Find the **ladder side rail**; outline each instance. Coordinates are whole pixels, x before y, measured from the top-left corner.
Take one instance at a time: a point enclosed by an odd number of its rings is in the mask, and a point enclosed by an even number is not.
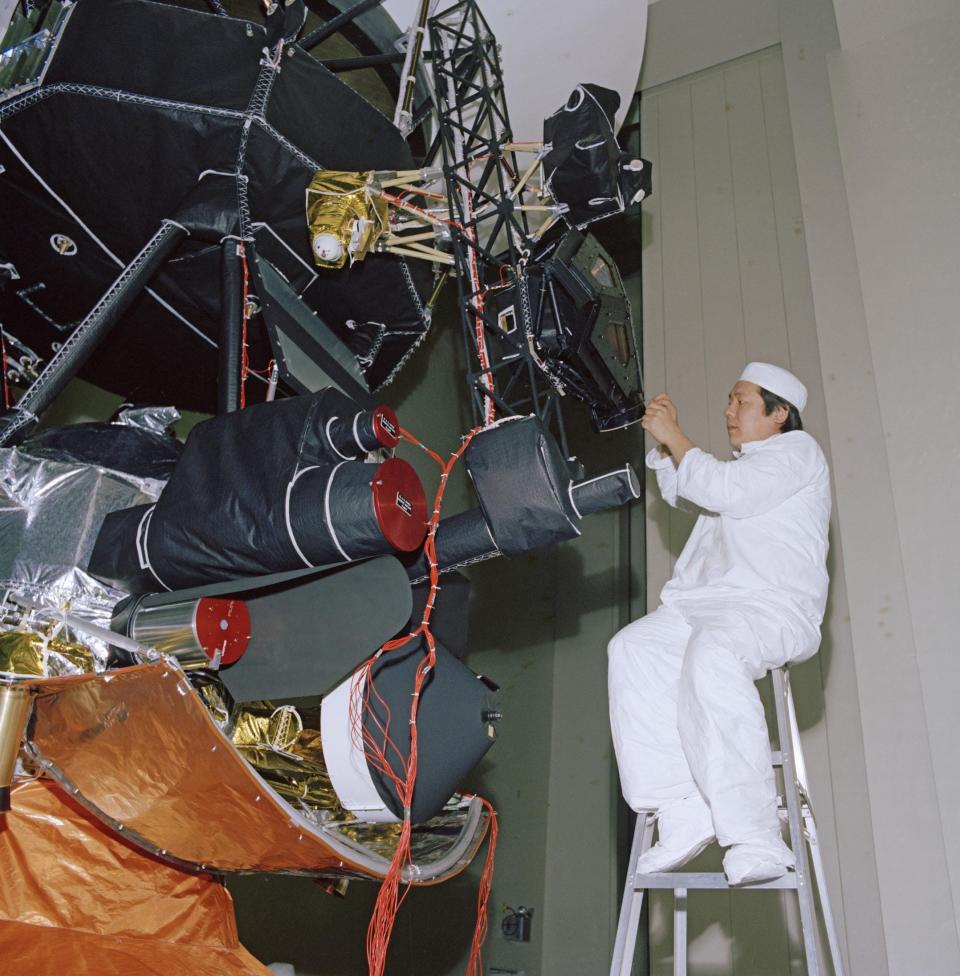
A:
[[[610,976],[630,976],[632,971],[638,930],[644,895],[644,889],[635,888],[636,867],[639,857],[651,846],[655,820],[655,812],[639,810],[634,832],[620,912],[610,972]]]
[[[784,681],[787,691],[787,704],[789,724],[794,745],[794,761],[797,779],[803,794],[809,802],[810,798],[809,780],[802,750],[795,705],[790,684],[789,672],[784,670]]]
[[[819,896],[833,969],[834,976],[845,976],[845,971],[839,936],[832,910],[820,843],[813,811],[808,800],[803,805],[803,819],[809,846],[814,876]]]
[[[793,741],[788,717],[790,690],[783,668],[775,668],[771,672],[773,682],[777,727],[782,763],[791,847],[796,859],[796,879],[808,976],[824,976],[820,960],[817,935],[818,929],[808,861],[801,814],[799,790],[794,759],[794,751],[800,743]]]

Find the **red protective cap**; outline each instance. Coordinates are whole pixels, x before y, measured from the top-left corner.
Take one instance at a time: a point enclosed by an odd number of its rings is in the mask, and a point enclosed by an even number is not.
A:
[[[246,605],[242,600],[203,597],[199,599],[196,611],[195,629],[198,642],[209,658],[213,660],[217,652],[221,652],[220,665],[229,665],[238,660],[246,650],[250,637],[250,619]]]
[[[392,458],[379,465],[372,481],[373,504],[377,521],[386,540],[396,549],[402,551],[414,551],[421,545],[426,535],[426,515],[427,509],[425,493],[415,469],[407,462],[398,458]]]
[[[393,409],[389,406],[381,405],[374,410],[373,417],[373,427],[376,438],[383,447],[390,449],[396,447],[400,439],[400,428],[398,419]]]

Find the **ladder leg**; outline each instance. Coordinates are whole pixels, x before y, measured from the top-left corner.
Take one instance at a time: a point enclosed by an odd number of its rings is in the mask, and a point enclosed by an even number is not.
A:
[[[793,754],[801,798],[801,811],[810,857],[813,867],[813,877],[816,884],[828,941],[834,976],[844,976],[844,964],[836,924],[832,912],[823,861],[812,804],[792,694],[788,694],[787,699],[789,725],[793,744]],[[789,690],[789,675],[786,681]]]
[[[635,889],[636,865],[640,855],[651,847],[655,822],[655,811],[640,811],[637,816],[618,924],[610,972],[610,976],[630,976],[633,966],[637,934],[644,893],[643,889]]]
[[[845,976],[845,972],[838,934],[831,906],[823,861],[814,814],[808,800],[804,807],[803,816],[819,898],[828,940],[834,976]]]
[[[794,753],[797,744],[793,742],[788,720],[788,708],[789,685],[782,668],[778,668],[771,671],[773,683],[778,733],[781,754],[791,847],[796,859],[796,880],[808,976],[824,976],[818,945],[818,931],[813,893],[811,886],[806,844],[804,838]]]
[[[676,888],[674,892],[674,976],[687,976],[687,908],[688,892],[686,888]]]

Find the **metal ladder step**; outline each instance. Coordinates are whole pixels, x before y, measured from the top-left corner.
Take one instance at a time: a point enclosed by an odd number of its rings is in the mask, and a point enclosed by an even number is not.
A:
[[[656,890],[699,889],[728,889],[740,891],[779,889],[796,889],[798,885],[797,875],[791,871],[781,877],[770,881],[753,884],[731,886],[722,872],[668,872],[634,875],[633,880],[634,889]]]

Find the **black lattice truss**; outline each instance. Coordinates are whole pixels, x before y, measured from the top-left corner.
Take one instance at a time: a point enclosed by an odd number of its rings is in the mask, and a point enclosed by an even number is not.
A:
[[[479,363],[477,371],[467,371],[476,419],[490,421],[494,411],[508,415],[535,413],[556,430],[565,449],[566,445],[556,380],[542,370],[533,343],[531,315],[523,269],[545,227],[555,221],[555,207],[540,204],[525,188],[527,178],[538,164],[537,157],[522,174],[516,151],[539,152],[539,144],[514,143],[504,95],[504,86],[496,39],[473,0],[463,0],[432,18],[429,23],[439,139],[450,212],[449,227],[468,362]],[[492,299],[511,289],[517,297],[516,306],[505,310]]]

